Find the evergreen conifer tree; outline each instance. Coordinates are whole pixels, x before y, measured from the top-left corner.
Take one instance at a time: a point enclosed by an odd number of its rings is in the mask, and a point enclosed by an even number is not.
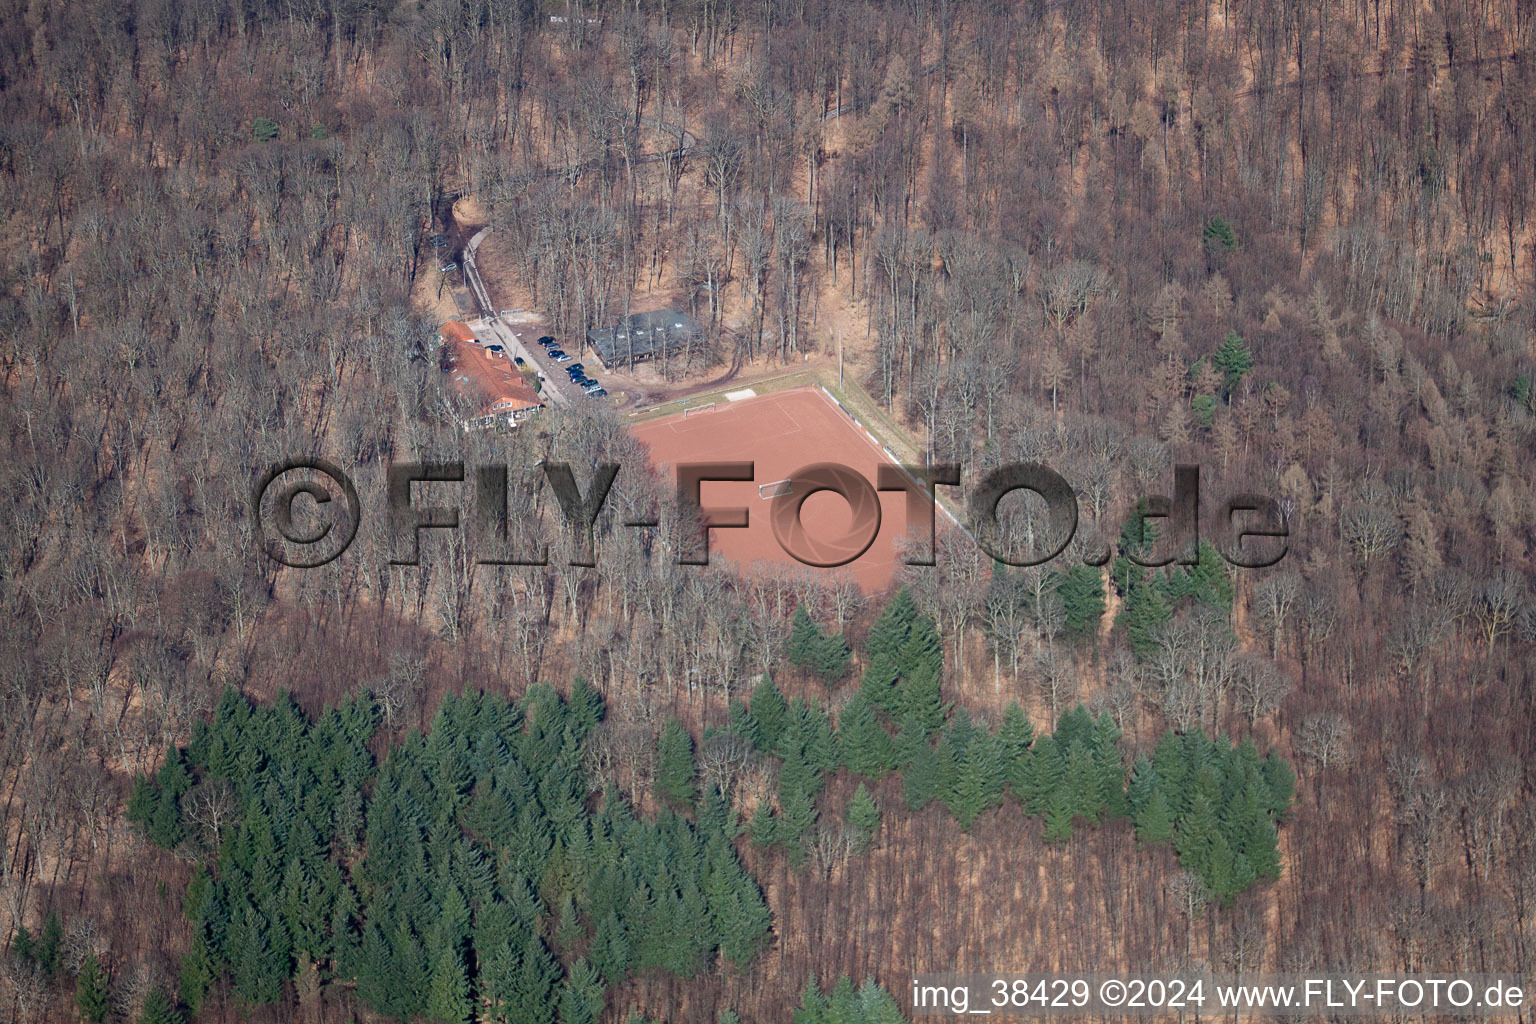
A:
[[[759,804],[749,823],[748,833],[754,845],[765,848],[777,845],[782,839],[779,819],[768,803],[765,801]]]
[[[1098,568],[1086,565],[1078,565],[1056,576],[1056,590],[1061,600],[1064,614],[1063,631],[1068,638],[1077,643],[1093,642],[1097,637],[1099,626],[1106,604],[1103,582]]]
[[[1252,353],[1243,338],[1234,331],[1229,330],[1224,337],[1222,344],[1212,358],[1213,365],[1224,374],[1223,391],[1225,397],[1229,397],[1238,384],[1253,368],[1254,363]]]
[[[529,930],[524,938],[510,996],[506,1004],[506,1021],[534,1024],[552,1024],[556,999],[555,988],[561,977],[560,967],[537,934]]]
[[[1158,782],[1163,788],[1171,808],[1182,807],[1182,794],[1187,776],[1191,770],[1185,745],[1178,735],[1169,730],[1165,732],[1154,749],[1152,757],[1152,766]]]
[[[1208,541],[1200,540],[1197,550],[1197,560],[1194,565],[1170,567],[1165,592],[1170,604],[1186,598],[1229,614],[1234,594],[1232,579],[1225,560]]]
[[[1145,658],[1155,648],[1157,632],[1172,619],[1172,610],[1161,590],[1146,579],[1142,571],[1132,566],[1121,605],[1116,617],[1116,625],[1124,628],[1133,652],[1138,658]]]
[[[919,617],[912,625],[907,638],[897,650],[894,656],[895,665],[899,675],[905,678],[924,668],[936,675],[941,671],[943,657],[942,644],[932,622],[925,617]]]
[[[604,991],[601,980],[585,959],[573,963],[561,989],[559,1004],[559,1024],[595,1024],[603,1009]]]
[[[896,707],[903,719],[916,722],[922,729],[925,736],[930,736],[942,726],[946,708],[941,699],[939,666],[925,660],[918,662],[911,672],[903,676],[897,686]]]
[[[933,748],[925,740],[915,745],[910,762],[905,768],[902,775],[904,799],[910,811],[918,812],[942,794],[943,781],[942,770]]]
[[[833,985],[827,1000],[827,1013],[830,1021],[852,1021],[857,1020],[860,1010],[857,993],[847,975],[841,975]]]
[[[838,718],[837,744],[841,763],[855,773],[871,779],[881,778],[894,767],[894,749],[891,738],[880,723],[868,702],[860,695],[855,695],[841,711]]]
[[[92,1024],[101,1024],[110,1009],[110,997],[107,978],[96,956],[92,953],[87,955],[77,976],[74,994],[74,1003],[81,1016]]]
[[[1072,742],[1067,752],[1065,786],[1067,795],[1066,808],[1073,818],[1081,817],[1091,824],[1097,824],[1105,803],[1103,781],[1099,766],[1089,745],[1082,738]]]
[[[194,1015],[200,1010],[208,989],[214,979],[214,965],[204,936],[200,933],[194,933],[188,952],[182,955],[178,967],[178,996]]]
[[[778,824],[777,839],[787,845],[792,865],[798,867],[804,854],[804,842],[818,819],[813,793],[802,785],[792,785],[787,789],[781,774],[780,799],[781,813]]]
[[[1126,792],[1126,808],[1135,820],[1147,803],[1157,782],[1157,777],[1150,758],[1145,753],[1137,755],[1132,767],[1129,785]]]
[[[792,1024],[828,1024],[829,1019],[827,1002],[814,975],[808,978],[802,990],[800,1007],[793,1013]],[[897,595],[905,594],[905,589]]]
[[[48,977],[52,978],[58,973],[62,956],[63,929],[62,922],[56,910],[50,910],[46,918],[42,929],[32,945],[31,957]]]
[[[1212,851],[1221,834],[1216,813],[1206,792],[1196,790],[1191,794],[1187,811],[1177,817],[1173,839],[1181,864],[1202,877],[1215,893],[1220,895],[1221,891],[1212,876]],[[1230,871],[1230,848],[1227,852],[1228,861],[1226,870]]]
[[[156,987],[147,994],[139,1014],[136,1019],[136,1024],[183,1024],[183,1019],[164,990]]]
[[[1005,783],[1004,767],[999,742],[985,731],[977,731],[967,744],[955,778],[951,809],[962,829],[967,832],[979,815],[999,803]]]
[[[755,723],[759,750],[770,751],[777,748],[787,714],[787,705],[783,696],[771,678],[766,675],[752,692],[750,700],[750,712]]]
[[[1218,831],[1210,843],[1206,855],[1204,870],[1200,873],[1211,890],[1224,904],[1228,904],[1239,888],[1237,866],[1233,851],[1223,836]]]
[[[731,868],[733,899],[723,900],[719,918],[719,940],[721,953],[739,969],[744,970],[762,947],[768,934],[770,922],[769,912],[754,881],[737,865]]]
[[[454,946],[445,944],[439,947],[433,959],[425,1012],[428,1017],[446,1024],[462,1024],[470,1018],[471,1010],[467,973],[462,954]]]
[[[230,933],[231,946],[229,956],[236,993],[247,1003],[253,1005],[276,1001],[289,972],[287,959],[274,947],[272,922],[263,912],[247,903],[236,919]]]
[[[1016,702],[1010,702],[999,726],[997,736],[1005,769],[1010,775],[1014,766],[1030,747],[1034,740],[1034,728],[1028,716]]]
[[[812,671],[823,639],[822,632],[809,616],[804,605],[796,605],[791,624],[791,634],[785,649],[793,665],[805,671]]]
[[[1133,816],[1139,844],[1143,846],[1167,842],[1172,838],[1173,832],[1172,814],[1161,786],[1154,783],[1150,788],[1146,801]]]
[[[806,762],[819,776],[837,765],[837,747],[831,719],[826,709],[818,703],[798,698],[792,707],[792,715],[795,720],[795,742],[800,753]]]
[[[1066,773],[1066,761],[1059,744],[1054,736],[1043,736],[1036,740],[1015,779],[1015,790],[1026,812],[1035,815],[1042,815],[1046,813],[1052,797],[1062,788]]]
[[[1122,732],[1107,711],[1102,711],[1095,720],[1092,744],[1093,759],[1099,776],[1103,802],[1103,814],[1108,820],[1123,817],[1127,812],[1125,767],[1118,744]]]
[[[845,641],[841,635],[826,633],[812,620],[803,605],[799,605],[794,613],[787,652],[794,666],[819,677],[828,686],[839,679],[847,672],[849,652]]]
[[[763,749],[757,723],[745,703],[733,695],[728,704],[728,717],[730,725],[730,731],[751,743],[754,749]]]
[[[1055,790],[1047,798],[1044,814],[1045,829],[1043,835],[1047,842],[1064,842],[1071,838],[1073,831],[1073,815],[1072,796],[1065,784]]]
[[[562,951],[572,950],[586,938],[587,930],[576,907],[574,894],[567,891],[560,902],[555,922],[554,937],[556,945]]]
[[[1223,830],[1232,849],[1243,858],[1251,875],[1239,890],[1258,878],[1276,878],[1279,872],[1278,836],[1267,805],[1268,790],[1262,778],[1255,771],[1249,778],[1241,791],[1229,805],[1223,823]]]
[[[866,980],[859,990],[861,1016],[858,1024],[904,1024],[905,1020],[891,995],[879,987],[872,978]]]
[[[1271,751],[1262,764],[1262,775],[1269,791],[1268,808],[1276,822],[1284,822],[1288,818],[1295,792],[1295,775],[1289,764],[1276,751]]]
[[[663,795],[680,804],[691,805],[696,796],[694,782],[695,768],[692,738],[676,719],[669,719],[660,734],[657,785]]]
[[[860,836],[860,849],[866,848],[879,828],[881,821],[881,813],[875,801],[864,785],[860,783],[849,803],[846,815],[847,823],[857,830]]]
[[[870,655],[865,667],[860,686],[860,694],[872,707],[877,708],[894,717],[898,717],[895,684],[899,677],[893,653],[883,653]]]
[[[827,634],[823,633],[809,668],[829,687],[841,680],[847,674],[850,663],[850,650],[844,637],[840,634]]]
[[[126,809],[126,816],[129,822],[137,826],[147,836],[148,830],[152,824],[160,803],[159,793],[153,780],[143,775],[135,775]]]
[[[870,630],[865,646],[866,655],[871,659],[886,655],[894,661],[898,652],[906,641],[918,616],[917,610],[907,589],[903,587],[894,595]]]

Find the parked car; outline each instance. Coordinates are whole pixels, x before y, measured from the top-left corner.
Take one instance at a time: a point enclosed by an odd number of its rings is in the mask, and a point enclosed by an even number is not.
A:
[[[504,357],[504,347],[498,344],[488,345],[486,350],[494,357]]]
[[[584,366],[581,362],[576,362],[567,367],[566,366],[567,372],[580,372],[584,371]]]
[[[602,386],[597,381],[589,379],[586,383],[582,385],[584,391],[590,392]]]
[[[514,357],[514,361],[515,365],[521,367],[526,365],[524,360],[520,357]]]
[[[594,389],[588,390],[585,393],[590,397],[605,397],[608,393],[605,389],[600,386]]]
[[[556,362],[561,363],[572,361],[573,357],[560,350],[551,350],[550,355]]]
[[[549,347],[555,343],[556,339],[552,336],[542,336],[537,339],[539,344]]]

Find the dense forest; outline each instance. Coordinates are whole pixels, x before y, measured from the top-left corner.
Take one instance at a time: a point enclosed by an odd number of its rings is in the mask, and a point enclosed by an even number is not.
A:
[[[21,1021],[446,1020],[891,1022],[912,971],[1169,967],[1531,971],[1536,918],[1536,479],[1535,10],[1527,0],[792,3],[398,2],[8,2],[0,27],[0,616],[0,1015]],[[1076,488],[1082,538],[1048,566],[997,565],[958,530],[940,534],[936,566],[905,566],[892,594],[865,595],[839,574],[675,564],[675,509],[649,534],[618,525],[666,488],[623,476],[597,523],[597,566],[478,566],[457,540],[424,539],[420,566],[391,565],[382,529],[321,569],[287,570],[259,553],[251,485],[278,460],[315,455],[345,466],[366,498],[382,494],[387,463],[434,458],[517,466],[641,461],[624,409],[552,409],[511,433],[464,433],[452,419],[429,339],[467,295],[431,240],[468,241],[454,203],[472,196],[492,227],[481,256],[489,286],[569,336],[659,304],[691,309],[708,330],[697,356],[655,369],[656,390],[831,366],[927,460],[962,465],[967,484],[1007,461],[1046,462]],[[1193,462],[1207,494],[1274,494],[1291,522],[1289,554],[1271,569],[1144,563],[1159,541],[1129,513]],[[511,488],[509,514],[561,550],[555,497],[534,476]],[[1019,500],[1004,517],[1029,536],[1039,511]]]
[[[690,977],[720,961],[745,969],[768,939],[769,912],[731,844],[747,828],[730,798],[753,750],[777,760],[777,793],[757,806],[749,831],[754,846],[786,848],[789,865],[829,870],[868,850],[883,814],[861,780],[836,827],[816,804],[826,774],[840,767],[873,782],[901,766],[904,805],[914,813],[939,800],[965,832],[1008,795],[1043,821],[1045,842],[1066,843],[1076,826],[1130,818],[1140,845],[1171,843],[1200,901],[1230,903],[1243,889],[1280,873],[1277,825],[1287,817],[1296,779],[1275,753],[1261,761],[1250,741],[1228,749],[1197,732],[1166,733],[1150,756],[1138,756],[1128,786],[1118,727],[1107,710],[1093,718],[1082,704],[1065,713],[1054,733],[1038,735],[1018,703],[1010,704],[995,732],[977,727],[963,707],[945,722],[938,636],[902,589],[869,631],[865,679],[833,723],[825,708],[798,697],[790,703],[766,674],[746,703],[732,703],[730,728],[705,734],[702,763],[685,728],[670,718],[656,739],[654,787],[664,801],[655,824],[642,823],[586,749],[604,715],[600,695],[578,678],[568,704],[541,682],[516,704],[483,694],[444,699],[425,737],[414,732],[376,767],[367,746],[379,723],[377,698],[367,691],[312,723],[285,693],[270,707],[254,708],[231,687],[185,749],[170,749],[153,775],[136,778],[126,815],[145,839],[198,863],[182,900],[192,936],[178,966],[178,1002],[195,1014],[216,985],[249,1006],[279,1002],[290,980],[301,1001],[315,1005],[323,981],[355,985],[358,998],[380,1014],[458,1024],[474,1019],[571,1024],[598,1020],[607,991],[634,970]],[[92,1005],[99,979],[78,964],[76,1006]],[[23,930],[22,955],[57,974],[57,966]],[[590,814],[589,797],[602,787],[601,808]],[[887,714],[902,722],[893,737]]]

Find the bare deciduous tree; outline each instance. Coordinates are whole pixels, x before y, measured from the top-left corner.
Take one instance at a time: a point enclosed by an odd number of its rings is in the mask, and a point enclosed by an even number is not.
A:
[[[1357,502],[1345,507],[1340,522],[1341,531],[1362,567],[1368,569],[1397,546],[1402,536],[1402,523],[1394,511],[1375,503]]]
[[[1301,579],[1296,573],[1283,572],[1264,577],[1254,588],[1252,602],[1259,627],[1270,636],[1271,653],[1278,653],[1284,640],[1288,623],[1301,594]]]
[[[426,662],[421,656],[406,651],[398,651],[390,654],[387,674],[374,685],[374,693],[386,726],[393,726],[398,719],[415,711],[421,698],[425,674]]]
[[[733,732],[716,732],[707,737],[700,743],[696,758],[700,776],[706,783],[713,784],[729,800],[739,780],[755,758],[755,753],[750,742]]]
[[[1472,608],[1481,637],[1490,649],[1499,639],[1510,633],[1516,622],[1525,598],[1525,586],[1518,576],[1507,570],[1501,570],[1498,574],[1478,587]]]
[[[1342,714],[1332,711],[1315,712],[1305,718],[1296,732],[1294,741],[1297,751],[1314,764],[1320,772],[1326,772],[1331,768],[1348,764],[1352,759],[1350,723]]]
[[[1444,845],[1445,818],[1449,800],[1445,789],[1435,782],[1422,781],[1413,786],[1405,804],[1399,813],[1402,853],[1413,871],[1419,887],[1421,907],[1434,869],[1443,857]]]
[[[193,787],[183,800],[183,807],[187,817],[198,827],[205,847],[213,852],[221,849],[223,831],[237,820],[240,812],[239,803],[233,788],[226,779],[206,778]]]
[[[1242,655],[1236,660],[1235,673],[1235,687],[1243,712],[1251,724],[1274,713],[1293,690],[1292,682],[1274,661],[1258,655]]]
[[[859,837],[857,830],[850,826],[821,822],[817,827],[809,843],[810,851],[824,878],[829,877],[833,870],[845,863],[853,856],[858,847]]]

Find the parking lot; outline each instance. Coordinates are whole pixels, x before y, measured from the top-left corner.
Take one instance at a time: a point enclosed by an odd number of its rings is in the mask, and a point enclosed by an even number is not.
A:
[[[595,357],[580,358],[575,351],[567,351],[572,357],[571,362],[559,363],[550,357],[547,350],[538,343],[538,338],[552,334],[545,325],[537,322],[520,322],[499,315],[494,321],[478,321],[474,324],[486,341],[492,337],[505,348],[509,356],[522,359],[535,370],[543,381],[541,394],[554,404],[564,405],[595,401],[572,382],[566,368],[577,362],[583,363],[587,376],[604,383]]]

